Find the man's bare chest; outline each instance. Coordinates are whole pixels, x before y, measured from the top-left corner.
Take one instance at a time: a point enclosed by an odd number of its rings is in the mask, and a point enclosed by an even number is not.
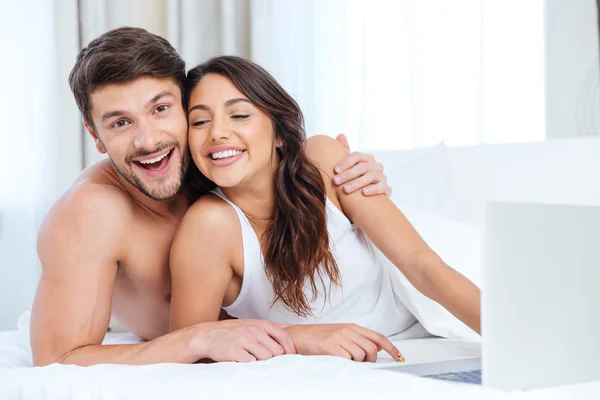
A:
[[[160,227],[153,226],[144,228],[133,229],[126,245],[126,252],[119,262],[119,266],[114,288],[112,303],[112,313],[126,329],[144,338],[149,339],[159,336],[168,332],[171,289],[171,283],[169,262],[170,250],[176,229],[167,226],[162,229],[155,229]]]
[[[120,259],[117,278],[117,284],[122,283],[131,286],[133,290],[164,297],[170,293],[171,287],[169,260],[171,247],[177,227],[172,224],[153,225],[147,224],[141,224],[133,229],[124,250],[124,256]]]

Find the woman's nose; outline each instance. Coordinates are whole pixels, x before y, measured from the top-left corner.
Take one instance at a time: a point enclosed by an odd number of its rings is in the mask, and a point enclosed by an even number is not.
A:
[[[227,122],[222,119],[224,118],[214,118],[211,125],[211,130],[210,137],[212,141],[226,140],[232,135],[229,128]]]

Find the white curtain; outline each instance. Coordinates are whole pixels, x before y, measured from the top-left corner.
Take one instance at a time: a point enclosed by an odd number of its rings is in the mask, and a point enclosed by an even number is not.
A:
[[[124,25],[140,26],[169,39],[191,68],[214,54],[233,54],[250,58],[265,67],[296,98],[305,114],[307,135],[347,133],[353,148],[368,150],[425,147],[444,141],[448,145],[466,145],[543,140],[545,136],[544,89],[544,0],[507,0],[500,2],[492,0],[210,0],[81,0],[82,44],[109,29]],[[88,165],[100,158],[90,140],[86,139],[85,161]]]
[[[4,56],[0,71],[3,94],[0,98],[1,141],[5,145],[0,162],[0,329],[14,328],[19,314],[30,308],[40,271],[36,250],[36,238],[38,229],[51,204],[70,184],[81,168],[81,137],[78,133],[78,114],[67,85],[68,70],[74,61],[76,53],[76,2],[65,0],[55,1],[33,0],[29,2],[5,2],[0,13],[0,34],[3,39],[1,52]]]
[[[544,136],[544,81],[543,0],[509,0],[500,2],[488,0],[347,0],[313,1],[297,0],[256,0],[251,2],[251,57],[264,66],[297,98],[307,117],[307,133],[347,133],[352,144],[362,149],[393,149],[429,146],[441,141],[455,145],[543,140]]]

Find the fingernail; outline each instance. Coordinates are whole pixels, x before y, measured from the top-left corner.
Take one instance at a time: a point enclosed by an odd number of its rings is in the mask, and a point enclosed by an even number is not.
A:
[[[341,165],[340,167],[339,165],[335,167],[335,172],[339,172],[337,173],[341,172]]]
[[[369,188],[365,188],[364,190],[363,188],[363,193],[366,194],[370,193],[370,189]]]
[[[347,192],[351,191],[352,187],[353,186],[349,184],[344,187]]]
[[[400,362],[404,362],[405,360],[401,354],[399,352],[398,357],[398,361]]]
[[[341,182],[341,177],[337,176],[335,178],[334,176],[334,181],[337,185],[338,184]]]

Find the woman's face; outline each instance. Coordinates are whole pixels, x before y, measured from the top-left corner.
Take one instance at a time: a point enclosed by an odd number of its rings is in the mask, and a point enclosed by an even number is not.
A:
[[[266,172],[272,172],[276,158],[273,123],[270,116],[256,107],[224,76],[212,73],[203,77],[191,93],[188,109],[189,115],[189,125],[188,140],[192,157],[200,171],[217,185],[221,187],[234,187],[250,181],[255,177],[262,179]]]

